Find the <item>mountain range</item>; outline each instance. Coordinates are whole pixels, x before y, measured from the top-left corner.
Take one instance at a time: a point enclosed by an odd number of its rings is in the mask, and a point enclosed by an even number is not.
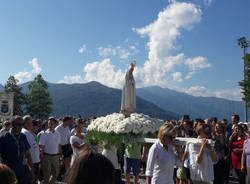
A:
[[[147,114],[153,117],[156,117],[164,119],[176,119],[184,114],[188,114],[193,118],[206,118],[214,116],[218,117],[219,119],[226,118],[230,118],[232,114],[238,114],[243,118],[243,103],[239,101],[234,101],[221,98],[211,97],[196,97],[188,94],[175,91],[167,88],[163,88],[156,86],[152,86],[150,87],[139,88],[136,90],[137,98],[137,112]],[[91,82],[83,84],[58,84],[48,83],[49,89],[53,102],[53,115],[57,116],[61,116],[70,114],[75,116],[80,115],[84,117],[95,116],[101,116],[115,112],[119,112],[121,100],[121,90],[108,87],[97,82]],[[27,93],[29,83],[20,84],[24,93]],[[4,88],[0,84],[0,90]]]
[[[239,114],[242,120],[243,118],[244,107],[242,101],[234,101],[226,99],[214,97],[198,97],[190,95],[186,93],[178,92],[167,88],[163,88],[155,86],[149,87],[141,88],[137,89],[137,95],[144,99],[146,99],[151,102],[155,104],[161,108],[165,110],[167,109],[180,114],[188,114],[192,116],[190,117],[197,118],[203,118],[216,117],[220,119],[224,118],[229,119],[232,114]]]
[[[95,116],[101,116],[120,111],[121,98],[122,92],[121,90],[108,87],[101,84],[97,82],[91,82],[83,84],[56,84],[48,83],[49,91],[53,101],[53,115],[58,116],[71,115],[76,116],[80,115],[84,117]],[[137,112],[147,114],[154,117],[165,119],[176,119],[181,115],[179,115],[170,111],[164,110],[154,104],[139,97],[137,97]],[[24,93],[27,93],[29,83],[25,83],[21,85]]]

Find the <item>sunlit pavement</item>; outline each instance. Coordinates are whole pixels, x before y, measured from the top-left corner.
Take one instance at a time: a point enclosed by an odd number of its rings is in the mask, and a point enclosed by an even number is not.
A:
[[[238,184],[238,182],[234,175],[234,173],[232,177],[231,175],[230,178],[229,184]],[[145,175],[140,175],[139,184],[146,184],[145,177]],[[56,184],[67,184],[63,182],[58,182],[60,181],[56,182]],[[131,175],[131,180],[130,178],[131,184],[133,183],[133,178]],[[122,179],[124,182],[124,184],[125,184],[125,179],[123,174]],[[40,182],[37,184],[43,184],[43,182],[40,183]]]

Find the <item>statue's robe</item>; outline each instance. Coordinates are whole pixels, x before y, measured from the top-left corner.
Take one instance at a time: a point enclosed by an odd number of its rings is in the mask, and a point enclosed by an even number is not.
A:
[[[122,95],[121,107],[121,111],[124,115],[128,116],[132,113],[135,113],[136,111],[136,98],[135,85],[135,81],[132,73],[131,75],[129,71],[126,73],[125,80],[125,82],[123,86]]]

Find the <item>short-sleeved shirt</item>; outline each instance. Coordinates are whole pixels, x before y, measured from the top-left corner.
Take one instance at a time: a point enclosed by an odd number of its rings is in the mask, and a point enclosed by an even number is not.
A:
[[[45,146],[44,147],[44,153],[51,154],[58,154],[59,152],[60,138],[60,134],[56,131],[52,132],[48,130],[46,131],[42,134],[41,133],[39,145]]]
[[[134,144],[127,144],[125,150],[125,156],[128,158],[141,159],[141,145],[137,143],[132,143]]]
[[[188,152],[188,154],[190,161],[190,165],[189,167],[191,175],[191,179],[195,181],[201,181],[208,182],[208,183],[213,181],[214,179],[214,173],[213,164],[215,164],[216,163],[212,161],[210,151],[209,149],[205,147],[204,150],[202,159],[200,164],[197,163],[198,156],[200,149],[201,145],[200,144],[188,143],[185,149],[185,152]]]
[[[30,151],[31,157],[32,159],[32,163],[39,163],[40,161],[40,154],[39,145],[36,141],[34,135],[28,130],[24,128],[22,130],[23,135],[24,133],[26,137],[30,146],[31,147],[29,151]]]
[[[70,130],[68,126],[64,127],[63,124],[58,125],[55,129],[60,135],[61,139],[60,145],[61,144],[62,146],[65,145],[69,144],[70,139],[71,135],[71,134]]]
[[[0,137],[0,152],[2,160],[2,162],[10,167],[15,173],[17,177],[21,177],[24,176],[24,159],[26,151],[30,150],[30,146],[25,135],[22,133],[21,133],[17,136],[16,136],[11,133],[7,132],[7,133]]]
[[[71,165],[72,165],[74,161],[78,155],[78,154],[80,150],[73,146],[75,142],[76,142],[81,145],[82,144],[84,143],[84,138],[82,139],[75,135],[73,135],[72,137],[71,135],[70,142],[73,152],[73,154],[71,160]]]

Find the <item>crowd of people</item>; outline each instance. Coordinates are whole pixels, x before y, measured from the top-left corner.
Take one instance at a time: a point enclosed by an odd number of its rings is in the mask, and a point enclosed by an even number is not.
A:
[[[188,115],[186,115],[179,121],[171,121],[164,124],[160,129],[158,135],[158,141],[154,143],[149,150],[146,173],[147,183],[160,183],[165,184],[169,183],[188,184],[210,184],[208,183],[220,184],[229,183],[229,176],[233,171],[237,176],[239,184],[250,184],[250,174],[249,170],[250,162],[250,146],[249,142],[250,132],[250,127],[248,123],[241,123],[238,115],[232,115],[232,122],[228,123],[226,119],[219,121],[214,117],[206,120],[198,119],[191,121]],[[188,142],[184,145],[178,147],[172,140],[176,137],[197,138],[201,143]]]
[[[35,120],[27,115],[23,117],[19,116],[14,117],[9,121],[5,121],[0,132],[0,161],[11,169],[15,174],[17,181],[21,184],[36,183],[40,180],[47,184],[52,183],[52,184],[66,173],[73,163],[78,154],[79,150],[84,146],[84,133],[86,133],[86,124],[83,120],[79,119],[74,120],[73,118],[68,116],[58,120],[52,116],[46,121]]]
[[[99,183],[108,184],[122,184],[121,174],[124,173],[126,184],[130,184],[131,172],[134,177],[133,183],[139,183],[139,175],[146,175],[146,184],[208,184],[212,183],[217,184],[221,184],[228,183],[230,174],[234,172],[240,184],[250,184],[250,127],[248,123],[239,123],[240,119],[238,115],[232,115],[231,122],[229,122],[225,119],[218,121],[215,117],[204,120],[200,119],[191,120],[189,116],[185,115],[178,121],[165,121],[162,125],[157,134],[158,138],[153,145],[146,143],[125,143],[121,145],[117,152],[117,160],[112,160],[104,154],[98,153],[99,149],[94,146],[86,147],[84,139],[90,120],[76,119],[69,116],[59,119],[51,117],[44,121],[38,120],[34,120],[31,116],[27,115],[23,117],[19,116],[14,116],[11,120],[3,122],[0,132],[0,183],[12,184],[16,183],[21,184],[32,184],[42,182],[45,184],[54,184],[56,180],[61,180],[69,184],[95,184]],[[200,143],[188,142],[184,145],[176,144],[176,137],[196,138]]]

